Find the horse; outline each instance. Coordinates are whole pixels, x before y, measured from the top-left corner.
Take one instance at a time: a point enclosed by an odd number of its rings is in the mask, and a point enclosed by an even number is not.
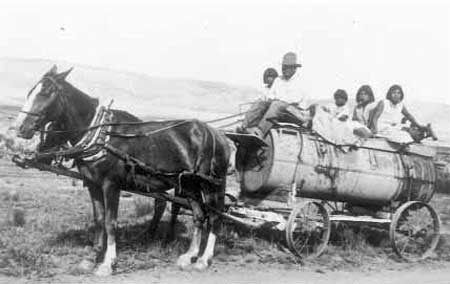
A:
[[[63,127],[59,121],[50,122],[45,125],[44,130],[40,134],[39,142],[36,148],[38,153],[49,153],[61,151],[70,147],[67,142],[66,134],[64,131],[60,131]],[[151,239],[154,236],[167,205],[166,201],[162,199],[155,199],[154,204],[154,212],[153,217],[147,229],[138,235],[137,238],[138,238],[144,235]],[[168,242],[173,240],[175,232],[174,231],[178,215],[181,208],[178,204],[172,204],[169,230],[165,236],[165,240]],[[61,163],[64,158],[55,159],[55,157],[45,155],[42,157],[36,157],[35,161],[42,164],[49,165],[53,164],[61,167]],[[174,192],[179,191],[176,187]],[[138,122],[141,120],[136,118]]]
[[[107,144],[135,158],[156,170],[158,174],[150,174],[145,177],[145,187],[138,186],[136,182],[130,182],[130,167],[126,161],[107,151],[100,157],[90,160],[74,156],[74,161],[88,189],[93,204],[95,232],[94,248],[99,248],[99,258],[104,257],[94,273],[101,276],[112,274],[112,266],[116,259],[116,229],[120,190],[136,191],[145,190],[155,193],[163,193],[173,188],[178,187],[178,195],[184,198],[192,211],[194,227],[189,248],[186,252],[178,257],[177,265],[183,269],[193,264],[195,269],[203,270],[208,267],[213,256],[215,244],[220,223],[220,214],[216,213],[223,210],[227,170],[230,153],[229,145],[224,134],[198,120],[178,120],[143,122],[127,112],[112,109],[109,131],[118,135],[108,135]],[[31,139],[36,132],[45,132],[44,127],[53,124],[53,132],[64,133],[65,141],[76,146],[91,130],[90,125],[96,114],[98,101],[76,88],[65,79],[73,69],[58,73],[56,65],[47,71],[27,95],[26,101],[16,120],[17,136],[26,139]],[[201,237],[205,222],[208,235],[202,255],[200,255]],[[197,256],[196,262],[191,261]],[[131,133],[133,138],[127,137]]]

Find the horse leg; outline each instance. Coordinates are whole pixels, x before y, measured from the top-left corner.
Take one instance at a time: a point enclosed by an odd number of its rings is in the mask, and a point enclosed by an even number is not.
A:
[[[201,234],[203,226],[204,220],[204,214],[202,209],[197,201],[191,199],[189,200],[192,210],[193,214],[194,228],[193,232],[190,246],[187,252],[179,257],[177,261],[177,265],[181,268],[185,268],[191,264],[193,257],[197,257],[200,249],[201,239]]]
[[[167,202],[161,199],[155,199],[154,202],[154,214],[151,222],[146,232],[147,235],[153,237],[155,232],[164,213],[166,206]]]
[[[169,230],[167,234],[166,241],[169,242],[173,241],[175,237],[175,228],[177,220],[177,217],[179,213],[181,208],[180,205],[176,204],[177,203],[172,203],[171,208],[171,217],[169,226]]]
[[[90,194],[93,210],[94,231],[94,235],[93,246],[94,250],[97,254],[97,262],[102,255],[106,247],[106,237],[104,224],[105,212],[103,197],[102,191],[97,187],[92,185],[88,185],[88,189]]]
[[[105,220],[104,225],[106,230],[107,238],[107,246],[105,254],[103,261],[96,270],[95,274],[99,276],[107,276],[112,274],[112,266],[116,258],[116,244],[115,233],[117,222],[117,216],[119,203],[120,193],[120,189],[108,180],[105,180],[102,188],[103,190],[105,209]]]
[[[197,260],[194,266],[195,270],[205,270],[210,264],[212,260],[214,254],[214,250],[215,244],[220,227],[220,221],[221,217],[214,212],[208,212],[208,227],[207,225],[208,236],[207,243],[204,250],[203,254]],[[209,193],[205,202],[210,206],[222,212],[224,205],[224,198],[225,186],[224,184],[217,187],[219,189],[213,193]]]

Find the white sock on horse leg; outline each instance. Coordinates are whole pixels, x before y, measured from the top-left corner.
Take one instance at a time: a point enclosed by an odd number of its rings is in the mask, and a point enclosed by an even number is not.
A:
[[[107,249],[106,250],[104,259],[103,263],[105,264],[109,264],[110,265],[115,261],[116,257],[116,243],[114,242],[112,243],[107,245]]]
[[[111,275],[113,271],[112,269],[112,265],[116,258],[116,246],[115,242],[112,243],[107,245],[107,247],[103,261],[97,269],[95,273],[96,275],[101,276],[106,276]]]
[[[207,244],[204,251],[203,255],[197,260],[198,265],[197,265],[199,269],[203,269],[207,267],[214,254],[215,243],[217,238],[215,234],[211,231],[210,232],[208,236]]]
[[[202,229],[196,226],[195,225],[191,241],[190,246],[187,252],[179,257],[177,261],[177,265],[183,268],[191,264],[191,260],[193,256],[194,257],[198,255],[200,249],[201,239],[201,235]]]

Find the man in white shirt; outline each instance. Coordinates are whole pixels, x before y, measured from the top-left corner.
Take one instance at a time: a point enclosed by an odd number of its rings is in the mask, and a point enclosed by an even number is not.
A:
[[[274,82],[269,92],[268,96],[270,99],[279,100],[287,102],[296,104],[299,108],[303,109],[307,109],[309,106],[309,101],[307,97],[303,94],[301,87],[300,77],[300,73],[297,69],[303,66],[297,63],[297,58],[296,54],[292,52],[288,52],[283,58],[282,67],[282,76],[278,77]]]
[[[273,125],[271,118],[282,119],[286,114],[286,108],[290,105],[294,105],[303,111],[307,111],[309,107],[309,100],[301,92],[299,78],[299,73],[298,69],[303,65],[297,63],[297,56],[294,52],[289,52],[284,55],[282,63],[282,76],[276,78],[269,92],[268,97],[271,101],[271,104],[260,121],[257,127],[253,127],[246,129],[246,132],[257,135],[263,139]]]

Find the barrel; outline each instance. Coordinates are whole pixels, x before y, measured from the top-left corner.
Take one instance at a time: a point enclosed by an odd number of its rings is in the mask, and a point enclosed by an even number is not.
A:
[[[236,161],[236,166],[240,174],[241,191],[246,195],[255,196],[264,199],[283,199],[288,193],[296,196],[323,200],[349,202],[353,204],[387,206],[395,203],[400,204],[410,200],[428,202],[433,196],[436,178],[436,174],[433,162],[433,152],[419,145],[411,145],[406,148],[400,145],[391,144],[383,139],[370,139],[358,147],[337,146],[330,143],[310,132],[301,132],[297,129],[283,127],[272,129],[265,139],[268,146],[255,149],[238,149]]]

